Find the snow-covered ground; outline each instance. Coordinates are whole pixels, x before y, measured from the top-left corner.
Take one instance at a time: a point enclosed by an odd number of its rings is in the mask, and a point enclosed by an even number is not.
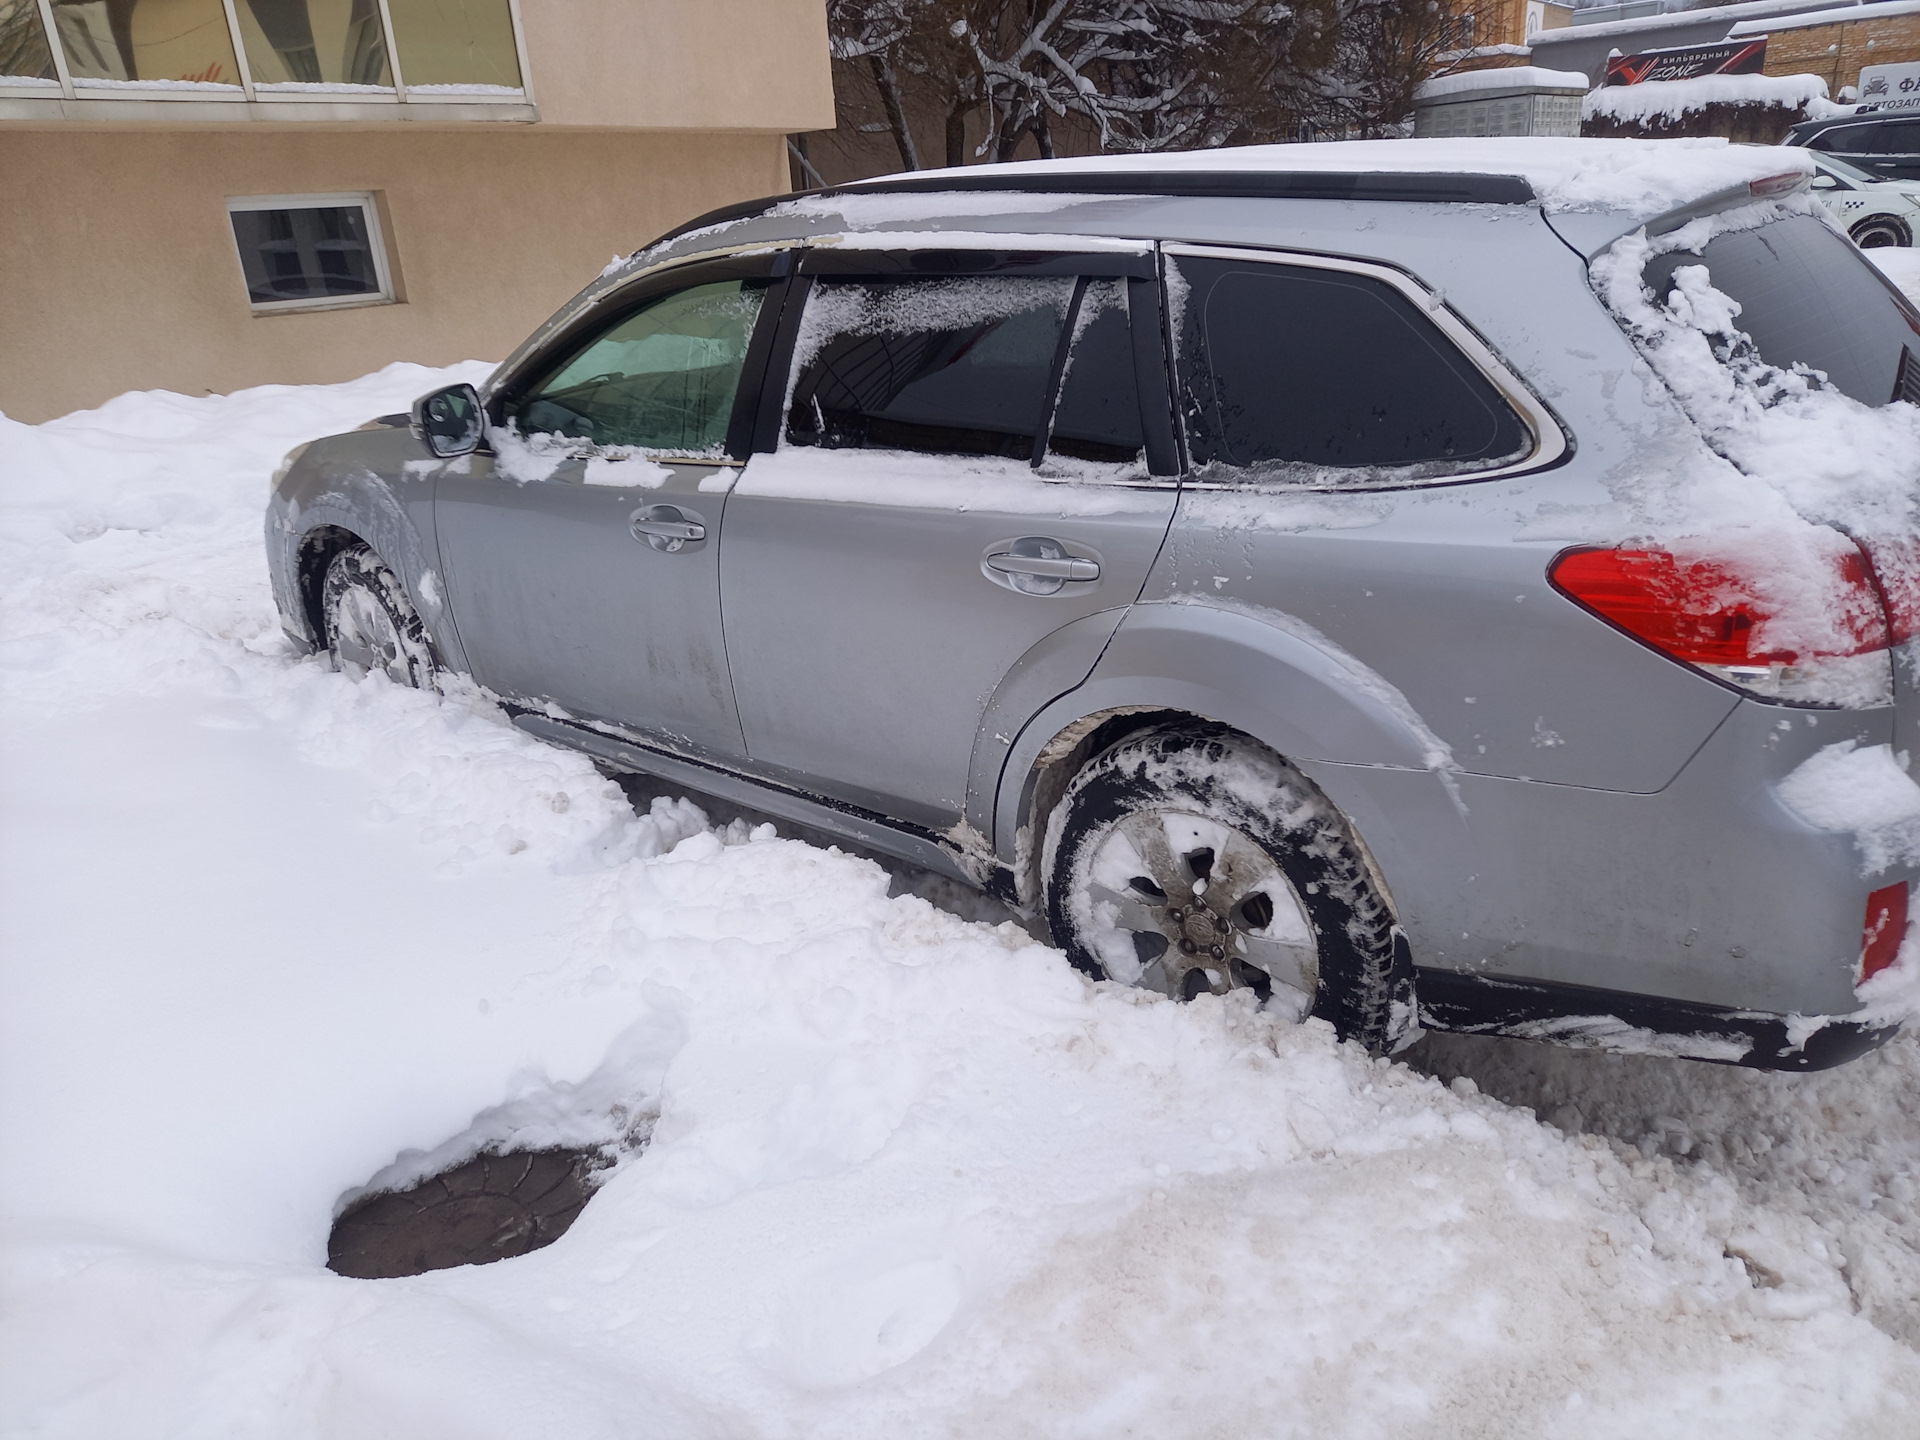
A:
[[[0,1434],[28,1436],[1010,1436],[1909,1437],[1920,1432],[1920,1038],[1824,1076],[1792,1077],[1437,1036],[1390,1065],[1236,1003],[1174,1005],[1087,981],[1017,928],[967,922],[890,888],[878,866],[658,799],[643,816],[584,760],[525,738],[480,699],[353,683],[287,653],[267,596],[258,535],[265,478],[286,447],[401,406],[437,381],[485,373],[398,366],[352,384],[197,398],[142,393],[33,429],[0,419],[0,747]],[[326,1234],[341,1196],[502,1142],[595,1141],[651,1129],[651,1144],[617,1171],[557,1245],[506,1263],[389,1281],[343,1280],[324,1270]]]
[[[1920,248],[1896,247],[1881,247],[1863,252],[1876,263],[1879,269],[1908,295],[1916,304],[1920,306]]]

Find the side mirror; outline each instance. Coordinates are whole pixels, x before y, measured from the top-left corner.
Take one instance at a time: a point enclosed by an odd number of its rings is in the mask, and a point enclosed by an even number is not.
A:
[[[449,458],[472,453],[478,446],[483,435],[484,415],[477,391],[471,384],[460,384],[424,395],[414,403],[411,413],[411,431],[436,457]]]
[[[1810,188],[1815,190],[1828,191],[1843,188],[1837,178],[1827,173],[1816,173],[1810,181]]]

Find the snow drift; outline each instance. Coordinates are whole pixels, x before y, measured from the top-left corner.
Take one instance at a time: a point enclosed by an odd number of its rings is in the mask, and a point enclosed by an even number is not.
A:
[[[889,890],[877,866],[662,801],[642,816],[584,758],[535,743],[463,686],[441,698],[343,678],[290,653],[271,612],[257,535],[266,478],[283,449],[483,371],[397,366],[352,384],[206,398],[135,394],[35,429],[0,420],[0,702],[7,935],[0,988],[0,1430],[33,1436],[716,1435],[1903,1436],[1920,1424],[1920,1360],[1909,1346],[1920,1282],[1911,1167],[1920,1147],[1920,1050],[1912,1039],[1832,1075],[1781,1078],[1447,1039],[1414,1052],[1449,1085],[1233,999],[1180,1006],[1084,978],[1016,927],[972,924]],[[374,1177],[393,1184],[486,1146],[611,1139],[643,1120],[653,1132],[554,1247],[508,1262],[393,1281],[344,1281],[321,1268],[335,1207]],[[1528,1105],[1552,1095],[1552,1124],[1480,1091],[1470,1073]]]

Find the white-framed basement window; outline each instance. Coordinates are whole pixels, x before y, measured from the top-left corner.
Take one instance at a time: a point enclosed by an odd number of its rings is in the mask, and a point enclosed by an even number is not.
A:
[[[239,197],[227,200],[229,218],[252,311],[261,314],[393,303],[397,298],[375,195],[371,192]]]

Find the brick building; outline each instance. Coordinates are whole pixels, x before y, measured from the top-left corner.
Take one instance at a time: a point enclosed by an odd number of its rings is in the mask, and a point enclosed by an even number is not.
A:
[[[1768,37],[1765,70],[1768,75],[1813,74],[1827,80],[1830,97],[1839,98],[1843,87],[1857,86],[1861,69],[1866,66],[1920,61],[1920,0],[1883,0],[1879,3],[1765,19],[1744,20],[1732,26],[1728,38]]]

